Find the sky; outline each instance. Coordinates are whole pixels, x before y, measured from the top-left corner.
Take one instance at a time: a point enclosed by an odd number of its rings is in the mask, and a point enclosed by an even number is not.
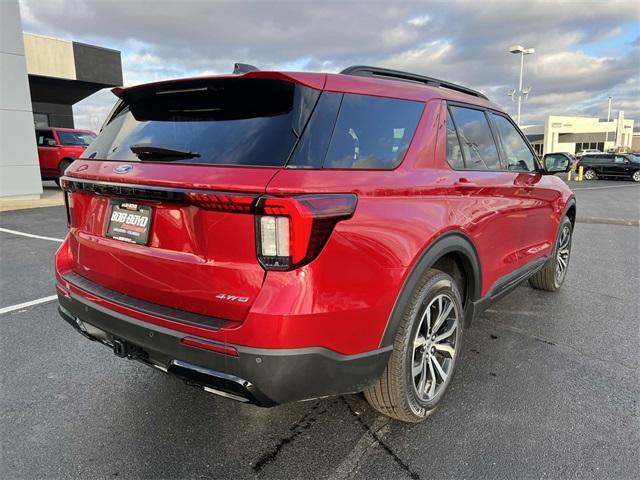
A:
[[[574,115],[607,117],[608,96],[612,96],[612,117],[624,109],[625,117],[640,120],[640,2],[631,0],[529,1],[463,0],[400,2],[329,0],[304,1],[78,0],[20,0],[23,31],[103,46],[121,51],[125,85],[172,78],[230,73],[235,62],[248,63],[264,69],[338,72],[349,65],[364,64],[400,69],[456,82],[482,91],[515,117],[516,106],[507,93],[517,87],[520,57],[509,53],[509,46],[517,44],[536,48],[536,53],[525,57],[524,86],[532,88],[528,100],[523,104],[522,125],[541,123],[546,115]],[[73,106],[77,127],[98,129],[116,99],[108,90],[103,90]]]

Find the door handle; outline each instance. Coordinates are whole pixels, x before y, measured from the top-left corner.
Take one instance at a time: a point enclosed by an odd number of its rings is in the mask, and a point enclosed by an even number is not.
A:
[[[477,187],[477,184],[468,180],[467,178],[462,177],[460,178],[459,178],[457,182],[454,182],[454,188],[459,189],[469,189]]]

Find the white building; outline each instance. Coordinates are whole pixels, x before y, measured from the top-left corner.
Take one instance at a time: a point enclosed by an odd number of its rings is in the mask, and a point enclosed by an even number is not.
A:
[[[624,118],[624,112],[620,111],[618,117],[609,121],[593,117],[549,116],[545,118],[544,125],[523,126],[522,130],[539,154],[558,152],[566,152],[574,154],[583,149],[597,149],[603,152],[622,147],[631,148],[634,126],[634,120]]]
[[[23,34],[18,0],[0,0],[0,198],[27,199],[38,198],[42,192],[42,187],[34,127],[74,127],[72,105],[101,89],[122,84],[121,52],[92,45],[25,33]]]

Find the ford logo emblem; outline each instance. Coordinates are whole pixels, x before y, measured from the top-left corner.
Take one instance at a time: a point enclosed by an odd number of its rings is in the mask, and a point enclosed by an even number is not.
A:
[[[115,167],[114,167],[113,171],[116,173],[121,174],[126,173],[132,170],[133,166],[131,165],[120,165]]]

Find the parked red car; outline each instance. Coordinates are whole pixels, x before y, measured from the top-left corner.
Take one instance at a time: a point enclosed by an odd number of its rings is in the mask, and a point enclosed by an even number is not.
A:
[[[80,157],[85,148],[96,138],[96,134],[92,131],[63,128],[38,128],[36,131],[36,137],[41,174],[42,180],[53,180],[57,181],[63,174],[66,169],[76,158]]]
[[[570,189],[552,173],[569,169],[567,158],[552,158],[546,170],[512,119],[482,94],[441,80],[372,67],[351,67],[340,74],[269,72],[239,67],[233,75],[160,82],[112,90],[120,99],[100,135],[61,180],[67,196],[70,231],[54,259],[61,316],[84,336],[109,346],[118,356],[139,360],[219,395],[264,406],[362,390],[373,407],[394,418],[412,422],[423,420],[440,402],[459,361],[463,334],[475,315],[527,278],[533,287],[554,292],[563,284],[569,259],[576,204]]]

